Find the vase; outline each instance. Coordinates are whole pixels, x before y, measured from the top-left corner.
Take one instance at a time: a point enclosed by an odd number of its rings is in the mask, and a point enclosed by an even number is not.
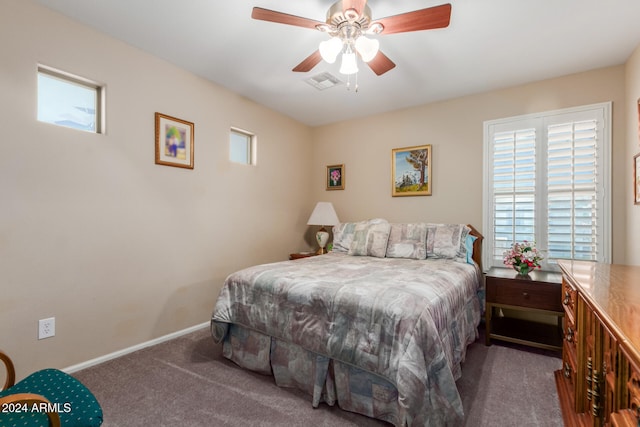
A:
[[[513,265],[514,270],[516,270],[517,274],[523,276],[527,276],[533,269],[534,268],[525,264],[520,264],[522,265]]]

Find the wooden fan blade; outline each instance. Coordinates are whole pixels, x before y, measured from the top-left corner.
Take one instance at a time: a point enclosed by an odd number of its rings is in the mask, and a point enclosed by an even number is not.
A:
[[[320,24],[325,24],[326,23],[314,20],[271,10],[258,7],[254,7],[251,16],[254,19],[290,25],[307,28],[316,29],[316,26]]]
[[[344,0],[342,1],[343,9],[343,13],[350,9],[354,9],[358,14],[362,14],[362,13],[367,2],[367,0]]]
[[[369,67],[373,70],[375,74],[379,76],[394,68],[395,68],[396,64],[392,61],[384,54],[379,50],[377,54],[373,59],[367,63]]]
[[[317,50],[310,55],[294,68],[292,71],[297,72],[307,72],[314,68],[322,59],[319,50]]]
[[[384,26],[383,34],[390,34],[415,31],[443,28],[449,26],[451,11],[451,4],[444,4],[442,5],[401,14],[376,20]]]

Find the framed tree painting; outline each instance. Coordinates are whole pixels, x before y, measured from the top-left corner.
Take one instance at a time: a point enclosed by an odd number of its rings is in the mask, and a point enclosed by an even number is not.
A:
[[[413,146],[412,147],[398,148],[392,150],[392,196],[427,196],[432,194],[432,145]]]
[[[326,190],[344,190],[345,186],[344,163],[339,165],[333,165],[327,166]]]
[[[157,164],[192,169],[194,168],[194,124],[183,120],[155,112],[155,163]]]

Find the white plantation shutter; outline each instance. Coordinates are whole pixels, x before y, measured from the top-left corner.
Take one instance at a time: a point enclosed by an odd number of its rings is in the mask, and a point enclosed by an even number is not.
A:
[[[610,256],[610,202],[606,196],[610,187],[610,103],[513,118],[485,122],[485,171],[484,190],[486,197],[484,212],[484,233],[485,237],[484,266],[503,266],[503,254],[513,242],[534,241],[545,257],[542,268],[554,270],[557,259],[570,259],[609,262]]]
[[[536,139],[536,129],[531,128],[512,131],[497,132],[493,136],[493,167],[491,172],[493,179],[493,196],[492,200],[494,212],[493,220],[494,240],[493,255],[495,259],[502,259],[502,254],[514,241],[535,240],[535,221],[536,161],[535,157]]]
[[[601,160],[598,155],[598,120],[593,119],[585,121],[560,123],[548,126],[547,180],[548,213],[547,246],[547,256],[551,259],[567,258],[571,259],[596,261],[599,249],[598,242],[603,233],[598,233],[598,220],[601,215],[598,204],[598,165]]]

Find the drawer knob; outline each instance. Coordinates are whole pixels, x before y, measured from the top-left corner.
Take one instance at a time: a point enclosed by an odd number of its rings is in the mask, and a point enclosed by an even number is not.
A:
[[[572,328],[570,327],[567,328],[566,338],[567,342],[572,342],[574,337],[574,332]]]
[[[522,295],[526,298],[528,298],[529,294],[527,292],[523,292]]]
[[[570,295],[568,291],[565,291],[565,295],[563,300],[563,304],[566,305],[568,305],[570,302]]]
[[[570,379],[571,377],[571,366],[567,363],[565,362],[564,370],[564,374],[565,378]]]

